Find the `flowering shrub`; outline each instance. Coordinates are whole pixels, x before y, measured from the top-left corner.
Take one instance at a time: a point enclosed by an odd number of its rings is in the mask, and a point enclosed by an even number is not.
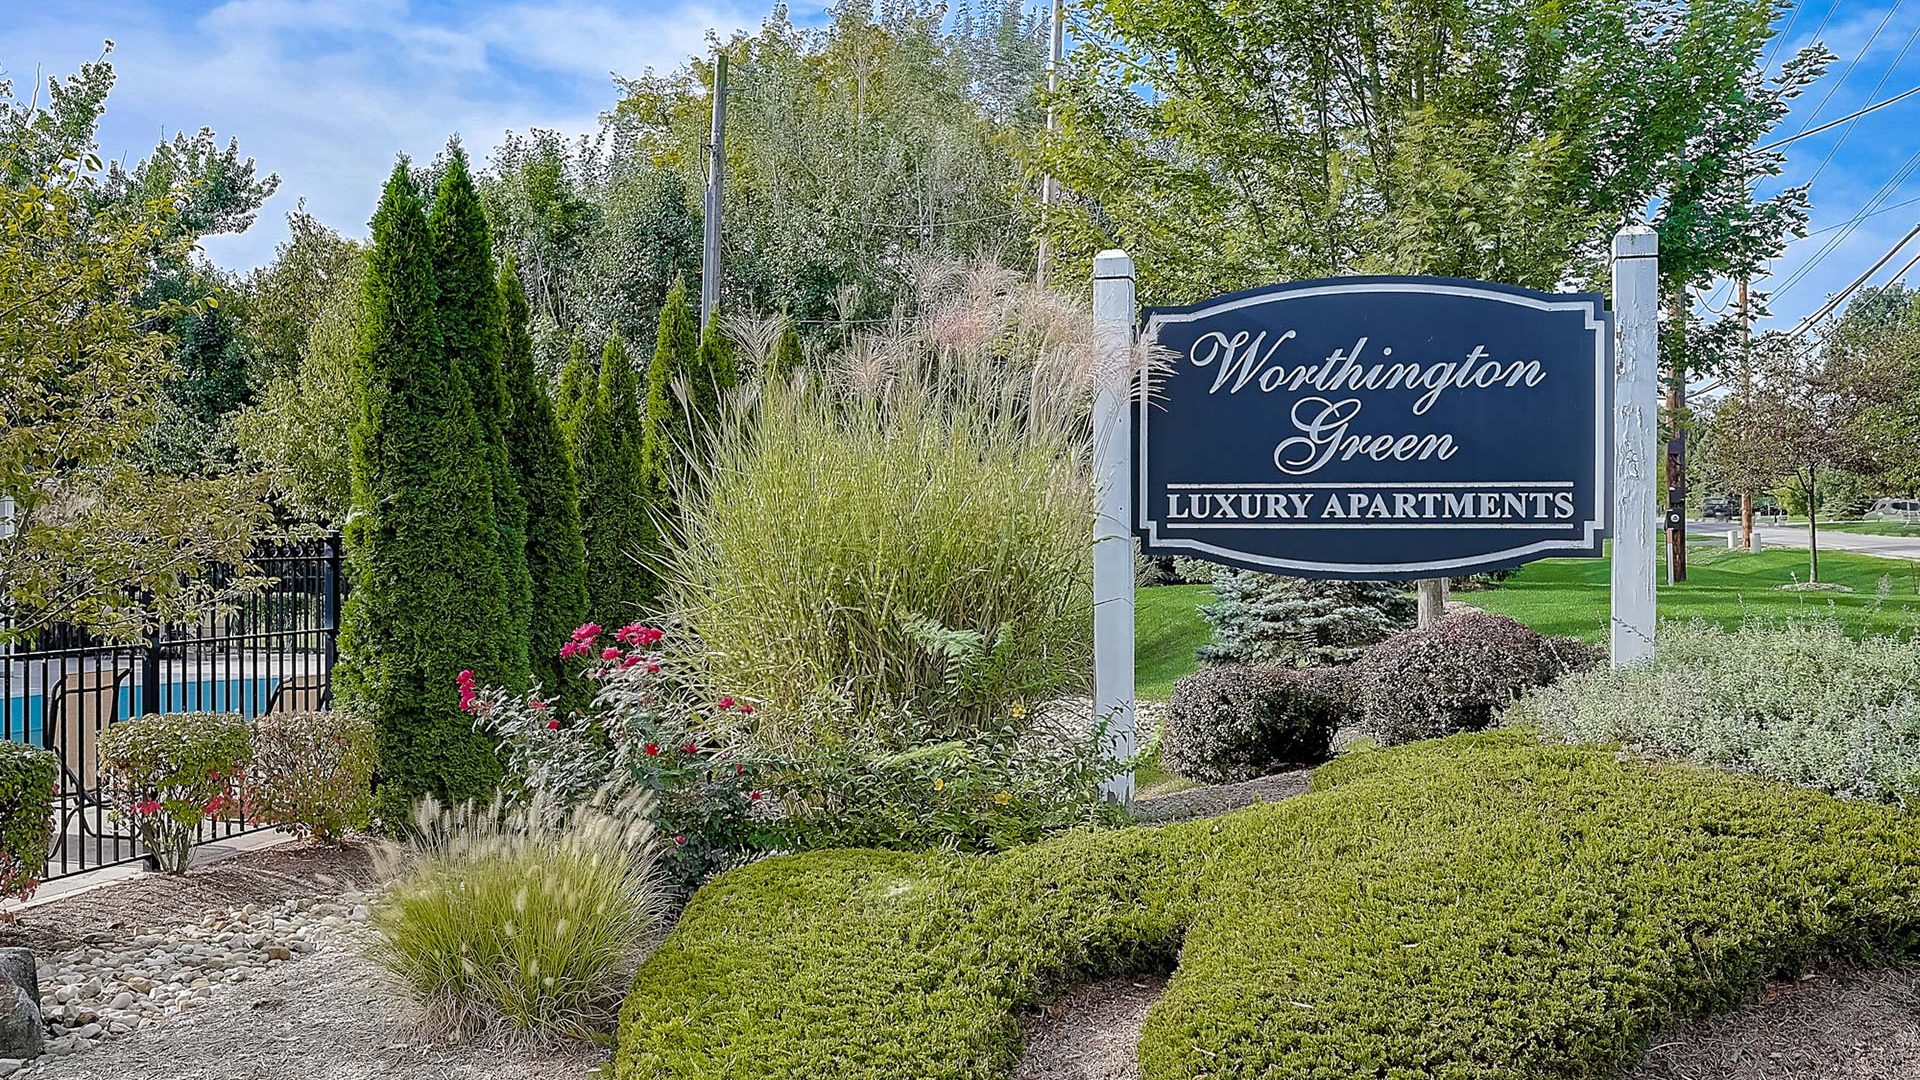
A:
[[[1122,767],[1101,750],[1103,732],[1071,732],[1029,721],[1025,706],[1016,704],[998,726],[949,739],[904,719],[887,723],[885,739],[847,739],[781,755],[758,750],[747,734],[757,710],[753,703],[724,694],[711,701],[694,700],[659,649],[664,635],[656,628],[632,625],[611,634],[590,623],[580,628],[562,650],[568,658],[585,658],[583,676],[598,685],[592,706],[583,712],[561,710],[538,691],[524,698],[491,688],[462,691],[465,707],[498,739],[510,773],[562,805],[578,804],[604,788],[645,790],[669,877],[685,889],[767,852],[826,846],[939,847],[994,851],[1059,828],[1119,817],[1120,811],[1100,800],[1099,785]]]
[[[59,759],[51,752],[17,742],[0,741],[0,896],[29,898],[39,885],[52,837],[51,803],[60,772]]]
[[[375,761],[375,733],[371,723],[348,711],[277,713],[254,722],[248,808],[250,816],[305,837],[330,841],[367,826],[372,806],[371,784]]]
[[[98,751],[105,786],[119,813],[130,817],[150,858],[169,873],[184,874],[196,831],[205,819],[236,810],[245,767],[250,757],[249,726],[238,713],[157,713],[113,724],[99,734]]]
[[[567,808],[537,789],[516,805],[441,807],[430,795],[417,805],[409,844],[382,848],[376,868],[394,881],[372,918],[379,935],[369,954],[410,989],[426,1008],[430,1023],[453,1036],[499,1031],[524,1038],[550,1036],[589,1038],[611,1019],[622,986],[616,974],[659,920],[662,910],[649,794],[635,791]]]
[[[657,648],[664,635],[659,629],[632,623],[609,634],[591,622],[578,628],[561,650],[562,658],[582,660],[582,676],[597,686],[591,706],[583,711],[562,709],[539,688],[524,697],[495,688],[475,689],[467,672],[460,685],[462,705],[499,742],[510,774],[529,789],[544,792],[558,805],[578,805],[605,787],[648,792],[653,826],[662,839],[669,878],[689,888],[773,842],[754,812],[766,793],[758,786],[766,767],[745,749],[738,730],[755,712],[753,704],[725,696],[711,702],[695,701],[665,667]]]

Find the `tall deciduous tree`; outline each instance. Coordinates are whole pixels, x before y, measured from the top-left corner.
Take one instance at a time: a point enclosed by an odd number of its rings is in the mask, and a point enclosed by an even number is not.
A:
[[[366,713],[378,734],[380,802],[386,822],[404,822],[412,799],[427,792],[452,800],[485,798],[498,781],[501,767],[490,744],[459,709],[456,676],[471,667],[483,682],[506,682],[512,658],[500,638],[507,619],[506,585],[497,551],[499,529],[486,479],[489,467],[464,373],[441,333],[431,231],[418,189],[403,159],[390,175],[371,225],[359,339],[355,354],[356,416],[351,435],[352,509],[344,530],[352,585],[340,635],[339,693],[343,703]]]
[[[585,537],[590,605],[594,619],[610,624],[630,621],[657,592],[657,579],[651,560],[658,556],[659,538],[653,521],[654,501],[643,446],[638,373],[624,341],[616,334],[608,339],[600,359],[599,382],[581,422],[582,472],[582,528]]]
[[[1734,158],[1751,144],[1751,116],[1708,124],[1746,90],[1774,0],[1602,0],[1572,5],[1513,0],[1412,9],[1375,3],[1262,0],[1232,13],[1204,0],[1082,0],[1074,6],[1078,47],[1056,104],[1062,119],[1032,166],[1060,177],[1071,198],[1056,205],[1042,228],[1070,280],[1104,247],[1127,247],[1138,261],[1144,302],[1187,302],[1225,289],[1345,272],[1452,273],[1544,288],[1594,276],[1612,229],[1683,178],[1676,162],[1697,159],[1689,178],[1707,201],[1722,188],[1702,148]]]
[[[577,480],[566,439],[555,416],[544,380],[537,375],[529,329],[529,304],[510,254],[501,271],[499,288],[505,303],[504,363],[511,411],[507,440],[517,487],[526,507],[526,560],[533,592],[528,632],[533,676],[550,693],[564,692],[571,684],[557,654],[570,632],[588,618],[587,576]]]
[[[497,531],[492,540],[504,582],[505,621],[498,629],[503,667],[498,675],[511,687],[524,687],[529,671],[526,632],[531,616],[531,587],[526,560],[527,509],[517,489],[505,435],[509,410],[502,359],[504,317],[486,218],[458,142],[450,144],[429,221],[437,292],[439,330],[452,366],[464,384],[477,430],[476,452],[481,464],[468,481],[487,493]]]
[[[159,621],[188,621],[259,583],[247,569],[247,551],[267,509],[246,477],[175,477],[141,467],[130,452],[154,423],[177,369],[172,330],[206,308],[203,297],[149,294],[155,266],[185,266],[196,234],[182,224],[186,182],[152,185],[136,196],[120,197],[94,146],[97,121],[113,79],[111,67],[97,62],[20,102],[8,80],[0,76],[0,243],[0,644],[27,638],[58,621],[117,638],[130,638]],[[207,572],[218,564],[238,569],[218,578]]]

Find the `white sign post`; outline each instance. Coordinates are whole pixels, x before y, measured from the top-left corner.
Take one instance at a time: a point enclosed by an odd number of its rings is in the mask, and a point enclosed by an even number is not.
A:
[[[1135,746],[1133,509],[1132,504],[1132,450],[1129,411],[1136,311],[1134,265],[1123,251],[1107,250],[1096,256],[1093,266],[1093,308],[1098,372],[1093,418],[1095,480],[1100,490],[1093,545],[1094,717],[1106,721],[1111,753],[1122,759],[1132,756]],[[1103,792],[1108,799],[1128,805],[1134,795],[1131,769],[1104,783]]]
[[[1611,659],[1615,668],[1650,659],[1654,651],[1658,522],[1656,469],[1662,466],[1656,455],[1658,415],[1657,383],[1658,237],[1652,228],[1633,224],[1615,234],[1612,245],[1612,273],[1616,344],[1613,493],[1614,509],[1612,578]]]

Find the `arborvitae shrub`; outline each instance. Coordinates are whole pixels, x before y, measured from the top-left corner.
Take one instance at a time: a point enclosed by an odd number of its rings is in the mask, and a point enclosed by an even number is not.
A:
[[[557,422],[574,451],[576,474],[579,469],[578,441],[580,424],[591,403],[598,376],[588,357],[584,341],[576,337],[571,342],[568,359],[561,368],[554,407]]]
[[[1198,656],[1205,663],[1301,666],[1348,663],[1366,647],[1414,624],[1417,604],[1392,583],[1312,580],[1225,569],[1214,579],[1215,601],[1200,610],[1214,630],[1214,643],[1201,649]]]
[[[684,278],[677,279],[669,290],[658,320],[656,347],[648,366],[645,409],[644,452],[649,478],[656,488],[667,493],[678,469],[676,462],[692,439],[686,405],[679,394],[682,387],[691,392],[691,374],[699,362],[701,343]]]
[[[790,319],[784,322],[768,362],[768,368],[763,377],[785,380],[799,372],[805,364],[805,355],[796,325]]]
[[[502,362],[504,310],[496,276],[487,221],[463,153],[457,143],[450,146],[429,219],[437,297],[437,322],[451,368],[465,384],[477,435],[473,450],[477,468],[462,479],[490,497],[494,522],[493,549],[504,580],[502,621],[485,628],[498,642],[484,655],[476,655],[471,665],[484,680],[516,688],[525,686],[529,671],[527,629],[530,620],[531,586],[526,560],[527,509],[516,485],[506,438],[509,406]]]
[[[547,393],[545,380],[537,376],[528,324],[528,301],[510,255],[499,277],[506,313],[503,357],[512,412],[506,436],[517,487],[527,510],[526,558],[532,590],[529,630],[532,675],[548,694],[562,693],[578,682],[563,669],[557,652],[575,628],[588,620],[587,576],[577,480],[568,445]]]
[[[1406,631],[1369,648],[1349,670],[1349,686],[1370,732],[1388,746],[1488,728],[1511,702],[1546,679],[1551,670],[1546,639],[1511,617],[1482,612],[1469,612],[1447,617],[1434,629]]]
[[[352,511],[344,529],[351,588],[340,634],[339,698],[373,723],[377,734],[381,815],[392,825],[404,821],[413,798],[428,791],[455,801],[490,796],[501,771],[492,746],[457,707],[456,675],[464,669],[503,671],[502,627],[508,618],[485,457],[476,451],[481,439],[463,378],[442,344],[427,218],[404,159],[394,170],[373,220],[355,365],[357,418],[351,432]]]
[[[1333,737],[1344,716],[1341,703],[1321,670],[1226,666],[1207,668],[1178,680],[1166,708],[1160,747],[1162,763],[1181,776],[1212,783],[1236,782],[1271,773],[1287,766],[1315,764],[1329,757]]]
[[[601,356],[599,381],[591,404],[582,421],[581,517],[585,543],[589,605],[592,618],[608,625],[618,625],[636,618],[639,606],[653,599],[658,584],[653,561],[658,556],[659,538],[653,519],[655,494],[645,465],[637,373],[624,342],[617,333],[609,338]]]

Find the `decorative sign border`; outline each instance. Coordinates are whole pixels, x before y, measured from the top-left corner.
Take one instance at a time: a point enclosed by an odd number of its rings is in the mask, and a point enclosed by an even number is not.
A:
[[[1149,554],[1198,553],[1200,557],[1246,569],[1352,579],[1435,577],[1509,568],[1554,554],[1599,555],[1610,532],[1614,366],[1614,321],[1603,295],[1588,293],[1546,293],[1520,287],[1457,278],[1414,276],[1328,278],[1283,284],[1225,294],[1194,305],[1142,309],[1141,340],[1155,342],[1163,325],[1195,321],[1237,310],[1317,296],[1348,294],[1436,294],[1472,297],[1539,311],[1573,311],[1585,314],[1583,327],[1593,338],[1595,407],[1591,421],[1595,475],[1592,514],[1582,521],[1583,537],[1544,540],[1466,557],[1384,564],[1295,560],[1239,551],[1191,538],[1161,535],[1162,524],[1149,510],[1146,463],[1154,404],[1150,394],[1137,394],[1133,430],[1136,493],[1134,531]],[[1266,529],[1539,529],[1534,523],[1375,523],[1269,523],[1236,527]],[[1471,488],[1501,486],[1499,481],[1434,484],[1404,483],[1378,486]],[[1349,489],[1369,485],[1352,483],[1319,485],[1296,483],[1271,486],[1295,489],[1322,486]],[[1263,485],[1236,484],[1241,491]]]

